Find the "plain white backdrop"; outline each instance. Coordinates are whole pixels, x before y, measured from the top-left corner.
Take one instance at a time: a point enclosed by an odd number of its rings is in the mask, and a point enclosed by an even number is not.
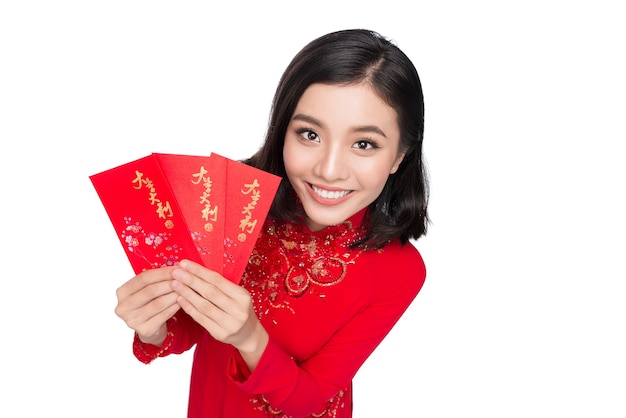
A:
[[[3,261],[0,347],[1,417],[185,417],[191,354],[167,357],[145,367],[131,356],[132,333],[114,313],[116,288],[132,276],[132,270],[87,176],[154,152],[198,154],[216,152],[234,159],[247,157],[261,145],[274,89],[285,66],[304,44],[328,31],[356,27],[372,28],[392,39],[410,56],[422,77],[426,106],[425,150],[431,177],[431,226],[428,236],[416,242],[428,265],[428,279],[416,301],[355,378],[355,418],[394,417],[626,417],[626,223],[624,150],[626,102],[624,50],[626,7],[620,0],[469,1],[397,1],[235,2],[217,5],[211,2],[25,0],[0,3],[0,212]]]

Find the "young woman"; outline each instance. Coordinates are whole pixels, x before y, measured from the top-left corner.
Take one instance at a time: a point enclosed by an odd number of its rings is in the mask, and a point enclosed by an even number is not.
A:
[[[195,263],[184,260],[177,266],[142,272],[118,289],[117,313],[135,332],[134,355],[145,364],[159,357],[195,348],[188,411],[189,417],[352,417],[352,378],[416,297],[425,280],[425,264],[410,240],[424,235],[427,225],[427,181],[422,159],[423,99],[419,77],[410,60],[396,46],[375,32],[364,30],[345,30],[324,35],[304,47],[288,66],[277,88],[265,144],[246,163],[284,177],[239,286]]]

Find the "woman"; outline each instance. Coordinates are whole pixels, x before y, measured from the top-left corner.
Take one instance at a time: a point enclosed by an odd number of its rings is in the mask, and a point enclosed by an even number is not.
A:
[[[119,288],[116,313],[136,332],[133,347],[136,358],[146,363],[162,356],[183,352],[195,346],[188,411],[189,417],[352,417],[352,380],[357,371],[413,301],[425,279],[425,266],[418,252],[409,241],[425,234],[427,225],[427,181],[422,159],[423,99],[419,77],[410,60],[397,47],[374,31],[346,30],[327,34],[306,45],[294,58],[281,78],[274,98],[270,123],[263,147],[245,163],[284,177],[239,286],[216,273],[185,259],[178,266],[144,271]]]

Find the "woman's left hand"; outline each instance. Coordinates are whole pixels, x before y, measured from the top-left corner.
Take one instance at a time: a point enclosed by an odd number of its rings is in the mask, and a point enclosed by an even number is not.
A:
[[[181,308],[210,333],[215,339],[232,345],[238,349],[251,371],[255,368],[268,342],[268,335],[255,314],[252,300],[248,291],[217,273],[189,260],[183,260],[172,273],[173,280],[172,285],[173,290],[179,295],[177,301]]]

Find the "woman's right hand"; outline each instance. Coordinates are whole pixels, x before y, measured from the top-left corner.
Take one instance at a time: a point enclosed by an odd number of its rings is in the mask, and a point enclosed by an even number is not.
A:
[[[174,315],[180,308],[176,300],[178,296],[171,286],[172,280],[171,273],[174,267],[165,267],[156,269],[147,270],[137,275],[117,289],[116,293],[118,301],[115,312],[129,327],[135,331],[141,341],[160,346],[166,337],[167,331],[166,321]]]

